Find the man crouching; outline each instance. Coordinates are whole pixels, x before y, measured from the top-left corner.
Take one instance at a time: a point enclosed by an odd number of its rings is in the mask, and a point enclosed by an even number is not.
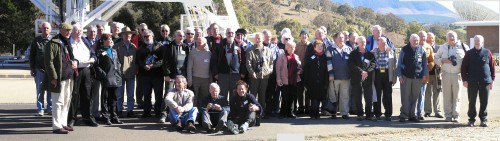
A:
[[[190,90],[186,89],[187,81],[185,77],[181,75],[177,75],[175,79],[175,88],[169,90],[166,96],[165,101],[169,108],[170,112],[169,116],[169,120],[171,124],[175,126],[177,130],[182,131],[184,128],[193,134],[196,129],[194,122],[198,113],[197,107],[193,107],[193,101],[194,93]]]

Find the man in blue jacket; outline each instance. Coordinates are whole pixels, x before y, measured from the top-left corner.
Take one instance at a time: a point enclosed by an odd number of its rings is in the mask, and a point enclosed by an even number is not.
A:
[[[374,50],[372,49],[378,48],[377,39],[380,37],[385,37],[387,40],[387,45],[394,50],[395,48],[393,43],[389,38],[382,34],[382,27],[379,25],[376,25],[372,26],[372,35],[371,35],[367,38],[366,49],[369,51]]]

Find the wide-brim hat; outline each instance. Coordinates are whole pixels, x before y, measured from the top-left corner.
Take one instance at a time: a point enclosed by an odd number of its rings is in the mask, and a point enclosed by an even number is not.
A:
[[[121,34],[134,34],[135,32],[136,31],[132,31],[129,27],[125,26],[126,27],[122,28],[122,32],[119,33]]]

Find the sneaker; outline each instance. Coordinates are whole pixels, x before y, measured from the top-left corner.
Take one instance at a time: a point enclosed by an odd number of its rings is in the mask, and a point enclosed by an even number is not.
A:
[[[474,121],[469,121],[467,125],[467,126],[472,127],[476,126],[474,125]]]
[[[230,132],[236,135],[237,134],[239,133],[238,126],[239,125],[234,124],[230,119],[227,123],[227,127]]]
[[[426,113],[425,112],[424,117],[430,117],[432,115],[430,113]]]
[[[37,116],[43,116],[44,114],[44,112],[42,111],[39,112],[34,115]]]
[[[160,118],[159,123],[165,123],[166,122],[166,118],[165,117],[161,117],[163,118]]]
[[[176,130],[181,131],[182,131],[183,127],[182,126],[181,120],[178,120],[177,124],[175,126]]]
[[[385,121],[391,121],[393,119],[390,117],[385,117]]]
[[[249,126],[248,122],[246,122],[239,127],[239,132],[241,133],[245,133],[247,130]]]
[[[447,122],[452,122],[452,118],[450,117],[448,117],[444,120]]]
[[[435,114],[435,117],[440,118],[445,118],[440,114]]]
[[[481,121],[480,127],[488,127],[487,122],[488,121],[483,121],[482,123]]]

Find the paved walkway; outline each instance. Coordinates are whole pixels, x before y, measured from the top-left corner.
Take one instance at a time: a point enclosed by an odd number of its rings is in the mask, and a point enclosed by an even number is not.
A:
[[[0,78],[0,140],[6,140],[10,141],[15,140],[49,140],[53,141],[64,140],[156,140],[208,140],[272,140],[276,139],[278,135],[289,134],[301,136],[323,136],[328,137],[338,135],[346,135],[387,132],[410,130],[425,128],[443,128],[461,126],[460,124],[465,124],[467,120],[467,106],[468,102],[465,88],[462,92],[460,111],[462,118],[459,125],[445,122],[441,119],[431,117],[420,123],[410,123],[412,122],[401,123],[394,120],[390,122],[384,121],[373,122],[371,121],[357,121],[352,115],[350,120],[339,119],[335,120],[324,117],[319,120],[311,120],[307,118],[293,119],[275,119],[263,120],[261,127],[254,127],[245,134],[237,135],[231,135],[226,133],[212,134],[207,134],[200,132],[196,134],[179,133],[169,124],[156,124],[157,118],[142,119],[138,118],[126,118],[122,120],[127,124],[121,125],[105,126],[101,125],[97,127],[76,126],[75,131],[67,135],[55,135],[51,133],[51,120],[50,116],[38,117],[33,116],[35,113],[35,96],[33,79],[5,78]],[[490,97],[488,110],[490,118],[500,118],[500,106],[495,102],[500,101],[500,85],[496,83]],[[400,99],[399,88],[395,86],[393,97],[394,107],[401,107],[400,106]],[[399,111],[395,108],[394,113],[395,116],[399,115]],[[136,110],[136,114],[142,111]]]

